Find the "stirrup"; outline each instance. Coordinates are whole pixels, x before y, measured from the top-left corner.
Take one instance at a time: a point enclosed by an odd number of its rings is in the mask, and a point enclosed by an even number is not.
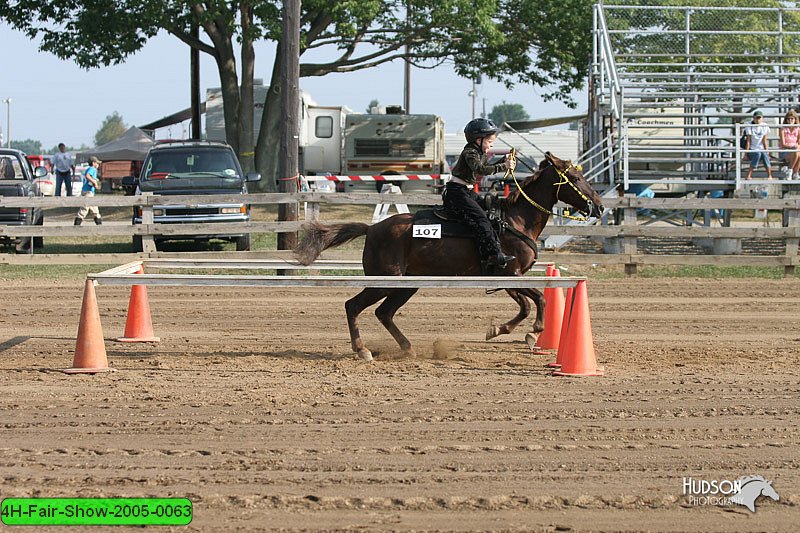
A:
[[[488,263],[502,268],[506,267],[508,263],[516,259],[516,257],[512,255],[506,255],[501,251],[495,256],[490,256],[488,259]]]

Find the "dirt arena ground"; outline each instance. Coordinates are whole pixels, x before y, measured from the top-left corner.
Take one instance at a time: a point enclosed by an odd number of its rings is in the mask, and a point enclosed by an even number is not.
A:
[[[513,315],[517,306],[503,294],[485,295],[478,291],[421,291],[401,312],[398,321],[423,357],[416,360],[390,359],[397,349],[370,312],[362,321],[362,334],[377,356],[375,363],[357,362],[350,352],[342,303],[353,291],[150,287],[149,294],[158,345],[124,345],[111,340],[123,332],[129,288],[100,286],[97,293],[109,360],[118,373],[69,377],[55,370],[71,366],[83,287],[79,281],[54,281],[29,289],[30,281],[5,280],[0,322],[0,497],[188,497],[194,504],[194,521],[183,530],[502,530],[553,531],[797,531],[800,516],[800,282],[796,280],[625,279],[588,283],[596,353],[608,372],[604,378],[552,378],[543,366],[551,357],[529,355],[522,330],[486,343],[484,329]],[[693,505],[682,493],[683,477],[706,480],[735,479],[753,473],[772,481],[780,501],[759,497],[755,514],[740,506]],[[431,359],[435,340],[450,347],[447,360]]]

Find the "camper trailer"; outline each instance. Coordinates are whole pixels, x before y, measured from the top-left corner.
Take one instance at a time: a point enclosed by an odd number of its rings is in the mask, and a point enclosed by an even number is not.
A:
[[[436,115],[418,114],[373,113],[367,114],[346,113],[338,108],[327,108],[316,106],[308,106],[308,127],[304,128],[306,142],[303,147],[302,167],[305,174],[326,174],[357,176],[402,175],[438,175],[447,172],[445,156],[444,121]],[[439,179],[397,182],[403,190],[435,192],[442,185]],[[372,182],[346,181],[342,190],[380,190],[384,182],[380,181]]]
[[[427,114],[403,114],[399,107],[376,108],[373,113],[355,113],[346,106],[322,106],[315,103],[306,92],[301,95],[300,123],[300,172],[305,175],[333,175],[366,176],[409,174],[420,175],[439,175],[448,171],[445,155],[444,122],[439,116]],[[219,89],[209,89],[206,102],[206,127],[208,140],[225,140],[224,121],[221,93]],[[405,191],[416,190],[438,191],[441,186],[441,179],[398,182]],[[339,190],[360,190],[373,192],[381,188],[383,181],[346,181],[339,184]],[[263,102],[268,88],[261,84],[255,84],[255,102]],[[254,124],[257,129],[261,120],[262,107],[256,106],[254,113]]]

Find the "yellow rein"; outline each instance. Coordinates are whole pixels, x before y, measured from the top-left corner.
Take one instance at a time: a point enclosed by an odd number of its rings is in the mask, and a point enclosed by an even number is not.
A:
[[[515,176],[513,168],[508,168],[503,177],[503,181],[510,175],[517,187],[517,189],[528,202],[538,209],[546,214],[578,221],[587,221],[589,217],[583,216],[578,217],[567,214],[558,214],[545,208],[529,197],[522,188]],[[571,186],[580,197],[590,204],[590,200],[570,181],[565,173],[553,165],[554,168],[562,181],[552,184],[558,187],[555,198],[558,200],[560,189],[562,185],[567,184]],[[516,150],[512,148],[509,154],[508,159],[516,163]],[[574,166],[570,162],[570,167],[567,168],[567,171]]]

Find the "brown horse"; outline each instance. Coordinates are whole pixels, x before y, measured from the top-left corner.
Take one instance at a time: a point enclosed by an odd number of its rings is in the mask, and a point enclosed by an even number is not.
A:
[[[452,238],[432,239],[412,238],[412,214],[398,214],[373,225],[354,223],[327,225],[316,222],[306,225],[304,237],[295,249],[295,255],[302,264],[309,265],[323,250],[341,245],[366,234],[362,258],[364,273],[369,276],[404,275],[481,276],[481,262],[474,239]],[[580,170],[569,161],[560,160],[548,152],[538,171],[524,181],[518,190],[511,193],[505,203],[502,218],[506,226],[501,238],[502,250],[517,258],[496,274],[521,276],[533,266],[537,258],[535,242],[545,226],[557,201],[567,203],[587,216],[600,216],[603,210],[601,198],[586,181]],[[384,299],[375,312],[377,318],[393,337],[407,356],[415,356],[410,342],[392,320],[396,312],[417,292],[417,288],[367,288],[345,303],[352,348],[364,360],[372,360],[372,355],[361,339],[357,321],[359,314],[370,306]],[[542,293],[535,289],[506,289],[507,294],[519,305],[519,313],[505,324],[490,327],[486,335],[487,340],[511,332],[530,315],[530,298],[535,303],[537,311],[532,334],[543,332],[544,300]]]

